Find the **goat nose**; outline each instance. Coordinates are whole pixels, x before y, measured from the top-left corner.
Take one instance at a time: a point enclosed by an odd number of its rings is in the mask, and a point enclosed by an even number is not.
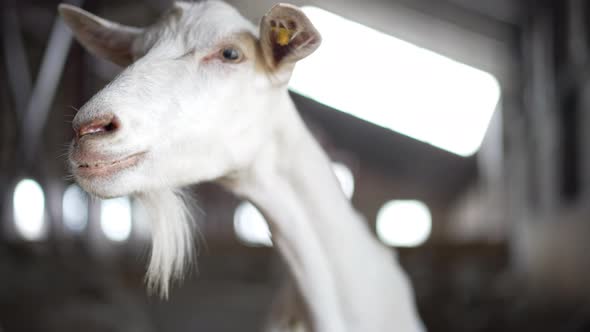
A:
[[[89,121],[80,125],[74,126],[74,130],[76,134],[76,138],[79,139],[87,135],[98,134],[102,134],[113,133],[118,130],[120,126],[120,122],[113,114],[109,114],[92,119]]]

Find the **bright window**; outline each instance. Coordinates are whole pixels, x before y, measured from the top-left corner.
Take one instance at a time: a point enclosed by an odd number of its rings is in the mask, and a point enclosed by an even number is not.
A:
[[[346,197],[350,199],[353,195],[355,186],[354,176],[352,172],[345,164],[334,162],[332,164],[333,170]]]
[[[117,242],[121,242],[127,240],[131,234],[132,226],[132,214],[131,203],[128,197],[121,197],[117,198],[109,199],[101,201],[101,215],[100,222],[101,228],[106,237],[111,240]]]
[[[403,247],[415,247],[425,242],[428,238],[431,232],[431,228],[432,220],[430,210],[423,202],[415,200],[393,200],[385,204],[379,211],[377,216],[376,227],[377,234],[381,241],[390,246]]]
[[[493,113],[497,106],[500,95],[500,87],[495,77],[488,73],[458,62],[438,54],[315,7],[304,7],[303,11],[308,15],[323,37],[322,45],[316,52],[298,63],[290,82],[292,90],[338,110],[462,156],[472,155],[479,149]]]
[[[63,218],[64,225],[69,231],[80,232],[85,229],[88,222],[88,194],[82,190],[77,184],[70,184],[64,193],[62,204]]]
[[[45,220],[45,195],[39,183],[32,179],[22,179],[16,186],[14,190],[13,203],[13,212],[15,225],[18,232],[27,240],[39,240],[43,235]]]
[[[250,202],[244,201],[238,205],[235,211],[234,218],[234,230],[239,240],[243,243],[249,246],[272,246],[272,241],[268,225],[265,219],[258,209],[252,204]]]

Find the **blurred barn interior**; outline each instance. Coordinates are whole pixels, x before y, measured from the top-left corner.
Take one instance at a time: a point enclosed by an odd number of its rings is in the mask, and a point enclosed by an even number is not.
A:
[[[386,71],[405,53],[384,46],[357,52],[363,38],[353,32],[343,36],[349,43],[332,56],[338,74],[316,72],[311,81],[322,78],[323,88],[343,84],[353,90],[336,92],[336,101],[358,97],[360,108],[374,115],[368,116],[331,103],[306,84],[292,85],[292,96],[305,120],[334,161],[345,192],[384,242],[396,249],[414,284],[419,309],[429,331],[590,331],[590,309],[588,284],[590,236],[590,137],[585,127],[590,124],[589,38],[590,6],[585,0],[543,1],[521,0],[369,0],[365,1],[295,0],[294,4],[316,7],[418,47],[420,56],[409,61],[416,73]],[[120,69],[85,52],[56,17],[58,1],[6,0],[1,2],[0,105],[0,331],[260,331],[285,270],[253,208],[215,185],[206,184],[193,188],[200,247],[198,266],[182,285],[176,285],[168,301],[146,295],[143,279],[149,242],[149,228],[132,198],[101,201],[80,191],[68,176],[65,154],[73,133],[69,123],[78,108],[117,74]],[[166,0],[71,0],[75,4],[101,16],[130,25],[147,26],[171,3]],[[246,17],[256,22],[272,5],[274,0],[230,0]],[[384,103],[365,96],[362,89],[378,90]],[[420,114],[404,128],[390,128],[413,114]],[[490,84],[461,81],[462,77],[485,77]],[[426,60],[431,55],[438,59],[432,78]],[[453,141],[472,145],[473,149],[454,150]],[[483,114],[478,126],[466,119]],[[411,125],[423,130],[423,136],[413,134]],[[354,76],[352,72],[368,72],[374,76]],[[465,113],[458,112],[465,99],[468,106]],[[452,63],[445,75],[440,65]],[[470,136],[470,127],[483,129]],[[476,106],[486,97],[493,102]],[[389,122],[378,123],[390,113]],[[412,109],[413,101],[424,109]]]

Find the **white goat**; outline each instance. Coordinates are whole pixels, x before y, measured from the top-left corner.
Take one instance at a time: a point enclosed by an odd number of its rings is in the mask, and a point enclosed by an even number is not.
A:
[[[333,173],[328,158],[305,127],[287,92],[287,84],[296,62],[310,54],[320,45],[321,37],[306,16],[296,7],[284,4],[275,5],[263,18],[258,29],[227,4],[215,0],[196,3],[178,3],[155,24],[143,29],[128,27],[107,21],[75,7],[61,4],[60,13],[79,41],[91,52],[128,68],[81,108],[73,122],[76,138],[71,146],[70,165],[76,180],[86,190],[103,198],[135,194],[150,208],[153,219],[153,248],[147,275],[148,284],[167,296],[170,281],[180,278],[193,253],[190,221],[176,188],[204,181],[217,181],[235,193],[252,201],[269,220],[274,244],[286,261],[304,303],[310,330],[327,332],[416,331],[424,329],[416,312],[411,286],[389,250],[380,244],[343,194]]]

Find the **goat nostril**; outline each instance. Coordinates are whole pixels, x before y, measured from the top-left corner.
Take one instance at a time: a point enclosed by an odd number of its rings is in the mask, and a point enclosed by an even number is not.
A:
[[[110,132],[116,130],[117,128],[116,124],[113,122],[112,122],[108,123],[108,124],[104,126],[104,130],[108,132]]]
[[[111,133],[115,131],[119,128],[119,124],[117,119],[114,115],[111,115],[96,119],[80,126],[79,128],[75,129],[77,138],[80,138],[87,135],[102,133]]]

